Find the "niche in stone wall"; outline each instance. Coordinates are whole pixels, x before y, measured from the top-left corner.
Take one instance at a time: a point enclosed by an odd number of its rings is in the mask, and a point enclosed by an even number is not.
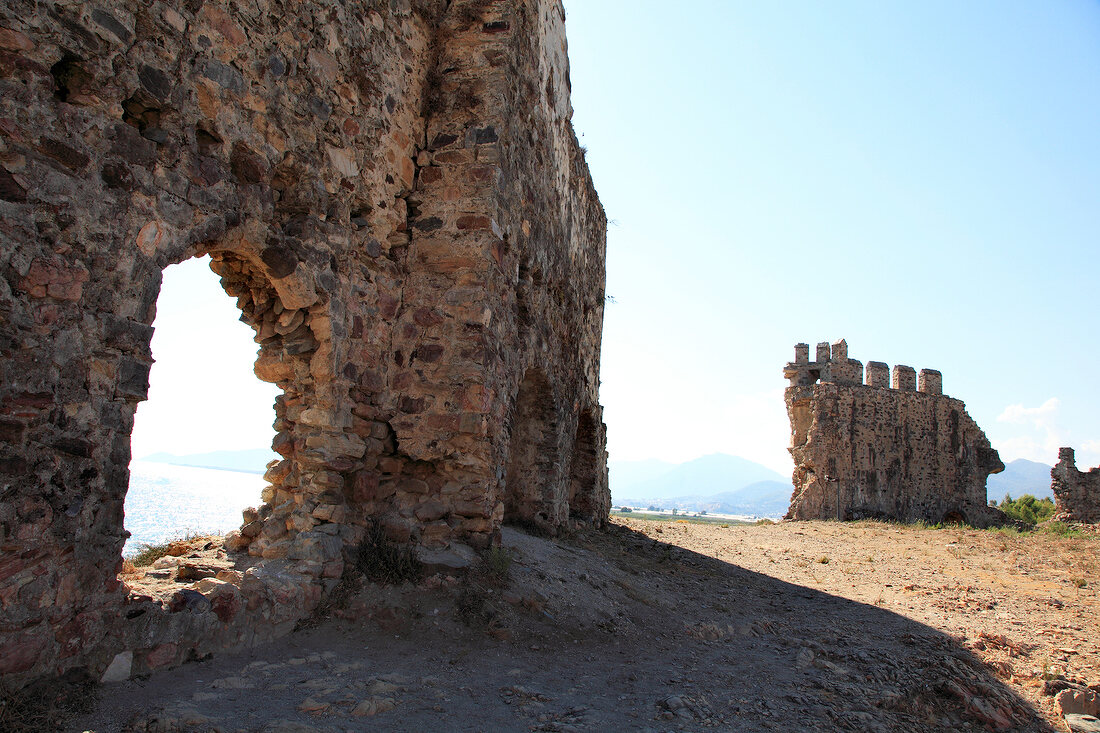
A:
[[[526,338],[532,322],[532,316],[533,300],[543,281],[541,271],[538,267],[531,268],[529,261],[525,258],[519,267],[519,278],[516,290],[516,314],[521,340]]]
[[[570,518],[586,522],[595,520],[596,508],[596,496],[598,463],[597,448],[597,423],[591,412],[583,411],[579,416],[569,480],[569,494],[568,501]]]
[[[125,527],[132,535],[123,554],[131,555],[146,544],[157,544],[189,534],[221,534],[241,526],[242,508],[260,505],[266,464],[279,457],[272,451],[274,404],[281,391],[276,385],[259,381],[253,371],[257,348],[254,339],[256,334],[212,270],[209,256],[193,258],[164,269],[151,346],[153,359],[148,400],[138,405],[131,441],[130,481],[125,504]]]
[[[512,420],[508,462],[505,481],[504,522],[548,527],[552,522],[552,499],[549,495],[555,480],[558,460],[554,403],[551,386],[546,376],[540,369],[530,369],[526,374],[519,388]]]
[[[809,400],[800,400],[794,402],[790,408],[790,418],[792,434],[791,441],[791,446],[796,447],[804,445],[808,439],[809,431],[812,425],[813,416],[811,404]]]

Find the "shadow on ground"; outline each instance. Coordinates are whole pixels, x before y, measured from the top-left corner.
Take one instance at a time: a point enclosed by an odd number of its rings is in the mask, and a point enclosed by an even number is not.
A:
[[[513,560],[508,584],[492,588],[445,576],[402,588],[366,587],[318,626],[245,653],[223,656],[105,688],[97,711],[72,724],[73,731],[253,731],[296,733],[377,730],[499,731],[714,730],[757,731],[916,731],[1053,730],[1017,695],[953,638],[898,614],[789,583],[617,527],[553,542],[508,529],[503,542]]]

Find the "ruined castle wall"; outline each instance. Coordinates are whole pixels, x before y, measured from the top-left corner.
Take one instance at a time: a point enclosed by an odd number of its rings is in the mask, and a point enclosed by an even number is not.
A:
[[[380,521],[391,539],[442,552],[487,546],[497,535],[509,494],[535,498],[514,503],[516,517],[554,533],[578,521],[600,524],[609,504],[598,386],[605,220],[571,127],[563,10],[555,0],[294,3],[265,0],[174,4],[113,0],[91,5],[10,0],[0,5],[0,676],[13,681],[86,666],[98,674],[113,659],[133,674],[286,632],[337,582],[368,525]],[[260,563],[239,577],[193,589],[168,606],[131,594],[118,580],[134,408],[147,394],[152,326],[163,267],[206,252],[257,338],[256,376],[279,386],[273,447],[282,457],[265,475],[270,484],[227,545]],[[538,383],[540,411],[525,410],[524,384]]]
[[[523,396],[522,381],[536,371],[559,371],[576,375],[573,381],[550,380],[555,413],[550,428],[552,450],[541,455],[542,467],[523,461],[508,460],[512,472],[500,487],[505,497],[517,495],[526,486],[539,486],[539,502],[524,503],[514,518],[549,530],[576,521],[602,524],[610,508],[602,409],[598,403],[599,355],[603,324],[605,214],[594,189],[581,147],[568,120],[572,117],[563,8],[558,4],[544,3],[538,13],[520,18],[513,59],[537,59],[536,73],[509,73],[505,99],[516,100],[538,98],[538,106],[525,117],[514,116],[502,121],[505,147],[496,203],[505,249],[506,297],[502,299],[511,317],[498,319],[503,341],[523,344],[512,363],[501,362],[495,376],[504,393],[513,396],[508,407]],[[513,437],[507,446],[498,446],[498,462],[522,447]],[[513,413],[510,431],[524,429]],[[550,199],[540,198],[540,191],[553,192]]]
[[[940,373],[922,369],[922,391],[915,391],[914,369],[895,366],[893,389],[885,386],[886,365],[880,362],[868,362],[866,385],[853,378],[858,362],[846,358],[846,344],[812,363],[800,358],[804,351],[796,346],[796,361],[786,365],[785,374],[792,382],[784,394],[792,428],[791,454],[796,465],[793,477],[795,488],[787,518],[800,519],[851,519],[874,517],[935,522],[954,518],[980,525],[996,521],[998,514],[987,507],[985,485],[988,474],[1003,471],[1003,465],[982,431],[968,415],[962,402],[940,394]],[[836,374],[844,375],[842,381],[829,377]],[[814,374],[825,375],[815,382]]]
[[[1054,518],[1066,522],[1100,523],[1100,467],[1090,469],[1086,472],[1079,471],[1076,466],[1074,448],[1063,447],[1059,451],[1059,461],[1052,469],[1052,490],[1054,494],[1056,509]]]

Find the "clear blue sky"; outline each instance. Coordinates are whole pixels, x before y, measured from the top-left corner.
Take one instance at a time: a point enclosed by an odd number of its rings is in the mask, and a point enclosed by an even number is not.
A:
[[[1059,444],[1078,447],[1079,466],[1100,464],[1100,402],[1093,374],[1100,359],[1096,287],[1100,253],[1100,4],[1089,2],[683,2],[572,0],[566,2],[575,124],[609,217],[608,292],[601,391],[612,461],[655,457],[678,462],[716,451],[740,455],[789,473],[782,370],[796,343],[847,338],[852,357],[942,370],[945,392],[963,400],[1007,461],[1022,457],[1054,463]],[[181,429],[184,407],[141,407],[134,455],[160,450],[184,452],[265,445],[270,441],[270,392],[256,391],[259,408],[235,407],[235,431],[225,437]],[[242,365],[221,371],[242,375],[231,395],[258,384],[249,367],[255,348],[246,329],[234,338],[245,348]],[[153,397],[179,391],[157,375],[169,362],[156,340]],[[176,364],[188,396],[197,397],[196,369]],[[232,302],[223,297],[226,313],[207,322],[233,322]]]
[[[847,338],[853,358],[941,369],[946,392],[962,399],[1008,460],[1023,457],[1054,463],[1058,444],[1076,445],[1080,463],[1100,461],[1100,408],[1092,365],[1098,362],[1097,291],[1100,221],[1100,4],[1089,2],[683,2],[672,11],[666,2],[566,1],[575,124],[610,220],[607,291],[617,300],[606,309],[602,391],[612,460],[662,456],[681,461],[713,450],[739,454],[786,472],[789,430],[781,399],[783,363],[792,358],[794,343]]]

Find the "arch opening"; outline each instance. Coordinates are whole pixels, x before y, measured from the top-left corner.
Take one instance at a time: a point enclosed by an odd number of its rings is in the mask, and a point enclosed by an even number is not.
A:
[[[137,405],[131,441],[130,477],[125,502],[125,529],[130,533],[123,554],[130,558],[145,546],[161,544],[170,539],[193,534],[223,534],[240,526],[242,510],[259,505],[267,464],[278,456],[270,448],[273,439],[274,403],[280,392],[276,386],[259,381],[251,372],[257,354],[251,342],[254,331],[238,321],[243,318],[209,269],[210,258],[196,257],[165,269],[158,299],[151,347],[154,363],[150,371],[149,399]]]
[[[141,410],[135,421],[141,430],[131,432],[131,452],[142,463],[131,475],[126,497],[126,526],[136,536],[125,554],[131,555],[145,544],[159,544],[159,553],[195,555],[195,562],[163,560],[151,571],[122,562],[123,579],[133,592],[169,598],[179,583],[190,583],[232,567],[242,569],[254,559],[285,558],[297,533],[307,531],[335,512],[316,512],[320,499],[303,500],[298,495],[312,492],[312,466],[303,457],[302,414],[317,402],[314,357],[327,330],[323,304],[302,308],[286,307],[260,264],[234,251],[214,250],[165,269],[168,293],[162,287],[156,299],[157,327],[168,327],[167,340],[154,337],[151,345],[164,373],[151,368],[149,394],[164,405]],[[211,539],[180,543],[165,542],[179,537],[200,535]],[[243,323],[247,330],[229,325],[227,316]],[[174,442],[193,449],[163,450]],[[178,275],[183,275],[183,293],[176,292]],[[204,271],[207,265],[220,280],[220,285]],[[259,345],[258,351],[244,339],[248,336]],[[226,303],[219,290],[237,302]],[[187,336],[173,341],[172,332]],[[236,472],[219,470],[229,464]]]
[[[504,522],[531,526],[544,531],[552,530],[556,525],[552,493],[558,469],[557,429],[552,389],[546,375],[538,369],[531,369],[525,374],[518,391],[512,418],[509,452],[504,489]]]
[[[941,524],[946,525],[963,525],[967,524],[966,518],[964,513],[958,510],[952,510],[945,513],[941,521]]]
[[[597,422],[590,411],[584,410],[579,416],[570,470],[568,503],[570,518],[582,522],[591,522],[597,519],[597,474],[599,467],[597,448]]]

